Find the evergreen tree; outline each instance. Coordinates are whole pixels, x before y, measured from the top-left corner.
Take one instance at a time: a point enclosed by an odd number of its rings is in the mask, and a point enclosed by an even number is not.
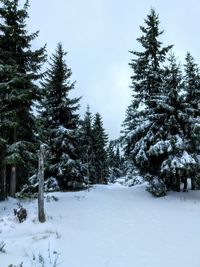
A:
[[[8,85],[11,81],[14,74],[14,69],[10,66],[1,64],[0,67],[0,200],[4,200],[7,196],[7,192],[6,171],[6,165],[5,161],[6,153],[6,149],[8,144],[7,142],[7,138],[9,126],[12,121],[12,117],[14,116],[14,112],[8,112],[9,107],[8,106],[7,91]]]
[[[184,83],[184,87],[182,81],[182,76],[180,70],[173,55],[170,56],[168,66],[164,67],[167,53],[172,46],[161,48],[161,42],[157,39],[163,32],[158,30],[159,20],[153,9],[150,13],[145,21],[147,27],[140,27],[144,35],[138,40],[144,48],[144,52],[131,52],[135,56],[130,65],[133,70],[132,80],[133,98],[131,105],[127,108],[127,115],[124,122],[123,141],[125,154],[127,162],[131,162],[150,183],[149,191],[156,196],[160,196],[165,195],[167,189],[180,190],[181,181],[184,182],[184,190],[187,190],[187,179],[192,178],[192,188],[195,185],[194,180],[199,180],[197,173],[199,166],[198,158],[199,152],[199,87],[199,74],[197,66],[190,54],[187,54],[186,59]],[[185,92],[184,97],[180,92],[184,88]]]
[[[83,165],[82,165],[84,176],[87,177],[88,182],[92,183],[94,182],[95,170],[94,163],[95,159],[94,154],[94,142],[92,126],[92,114],[91,114],[89,106],[87,106],[87,109],[83,120],[82,120],[80,129],[79,133],[80,137],[79,136],[80,144],[80,149],[79,149]]]
[[[184,189],[187,190],[187,177],[191,174],[192,170],[195,166],[195,160],[193,156],[188,148],[184,127],[184,122],[183,118],[184,112],[182,108],[182,102],[183,100],[181,96],[180,91],[182,88],[182,76],[179,65],[177,65],[174,55],[171,55],[169,59],[169,65],[165,69],[164,81],[163,85],[164,89],[164,94],[162,95],[162,99],[158,99],[158,104],[162,111],[162,116],[160,117],[163,122],[162,128],[161,127],[160,132],[162,130],[162,141],[158,142],[151,148],[150,153],[154,155],[160,155],[160,158],[162,158],[162,163],[160,169],[160,176],[163,180],[168,190],[171,189],[178,191],[180,191],[180,185],[181,181],[184,182]]]
[[[162,89],[163,70],[162,66],[165,60],[166,55],[172,46],[162,48],[162,44],[159,40],[160,35],[164,32],[159,30],[159,21],[158,16],[153,8],[145,21],[146,27],[140,26],[143,35],[139,38],[137,40],[145,51],[139,52],[130,51],[134,57],[130,64],[133,74],[131,78],[132,83],[131,87],[133,91],[133,99],[130,106],[127,108],[126,117],[124,122],[123,139],[125,154],[130,160],[134,161],[135,157],[132,153],[136,144],[140,140],[141,145],[137,144],[138,147],[144,147],[144,142],[143,138],[147,132],[151,124],[147,117],[149,114],[153,114],[157,95]],[[145,164],[145,160],[146,156],[144,150],[140,150],[137,161]],[[135,134],[132,134],[133,130]]]
[[[109,167],[114,167],[115,163],[115,155],[114,146],[112,141],[110,141],[108,147],[107,151],[108,157],[108,163]]]
[[[69,94],[74,87],[74,83],[70,81],[72,73],[65,62],[65,58],[66,52],[64,52],[62,45],[58,44],[55,54],[52,57],[50,67],[47,72],[44,80],[42,83],[43,98],[41,102],[41,120],[43,128],[41,139],[46,142],[49,148],[48,170],[46,174],[48,176],[53,176],[58,179],[61,188],[78,187],[82,181],[78,151],[78,127],[79,117],[77,113],[79,106],[79,98],[70,98]]]
[[[111,140],[109,143],[108,150],[107,148],[108,154],[108,158],[109,166],[112,167],[119,169],[123,168],[122,167],[122,161],[120,153],[119,144],[117,139],[117,141],[115,140]]]
[[[121,169],[122,165],[121,167],[122,164],[122,161],[120,153],[119,144],[116,149],[115,156],[115,167],[119,169]]]
[[[113,183],[115,179],[120,177],[121,175],[122,177],[123,169],[122,162],[119,148],[119,144],[116,144],[116,141],[113,141],[113,140],[109,142],[109,145],[107,149],[108,160],[109,174],[109,181]]]
[[[1,122],[5,122],[7,117],[10,123],[5,123],[2,127],[3,131],[2,135],[6,137],[7,146],[4,155],[4,165],[6,165],[7,177],[10,176],[9,180],[10,194],[11,196],[15,196],[17,180],[20,176],[28,177],[30,168],[34,161],[35,153],[35,146],[36,140],[34,132],[35,128],[34,119],[31,108],[34,100],[38,99],[38,89],[34,82],[36,80],[40,77],[39,73],[41,66],[45,59],[45,47],[32,51],[31,46],[31,42],[38,36],[38,32],[29,35],[26,29],[26,21],[28,17],[28,8],[29,4],[27,0],[22,8],[19,7],[19,0],[1,0],[0,15],[1,20],[0,25],[0,61],[3,66],[9,66],[13,68],[12,75],[9,83],[4,83],[4,77],[1,77],[1,94],[4,104],[4,110],[1,114]]]
[[[103,127],[103,124],[101,116],[98,112],[95,116],[93,124],[93,132],[94,148],[93,146],[94,151],[94,155],[95,159],[94,163],[95,169],[94,183],[101,184],[106,182],[106,179],[108,171],[107,160],[107,156],[106,147],[108,138]]]
[[[159,31],[159,20],[153,8],[145,21],[146,27],[140,27],[143,33],[143,36],[137,39],[142,46],[144,50],[143,52],[131,52],[136,58],[133,59],[130,65],[133,71],[132,80],[133,98],[132,102],[127,111],[127,115],[124,124],[125,127],[123,141],[125,149],[125,154],[128,161],[132,161],[142,175],[152,183],[156,179],[163,183],[160,178],[161,174],[161,165],[167,156],[163,150],[163,146],[165,146],[166,135],[168,131],[163,124],[164,119],[166,119],[166,110],[165,106],[166,102],[166,88],[164,88],[164,80],[165,72],[163,66],[168,52],[172,46],[165,47],[163,48],[159,38],[163,31]],[[165,192],[161,192],[162,196]]]
[[[200,180],[199,176],[200,162],[198,162],[198,155],[200,155],[200,76],[198,67],[190,53],[187,53],[185,60],[186,62],[184,66],[185,68],[184,85],[184,89],[185,95],[184,93],[183,109],[184,113],[183,116],[183,120],[185,135],[187,142],[189,152],[192,154],[196,161],[196,168],[193,168],[193,173],[191,173],[192,185],[192,189],[195,189],[195,183],[200,184],[199,180]]]
[[[114,142],[110,141],[108,147],[107,151],[108,159],[109,175],[109,181],[110,183],[114,183],[115,179],[116,179],[115,170],[115,153],[113,143]]]
[[[143,35],[139,38],[137,40],[141,45],[144,50],[141,52],[131,51],[131,54],[137,58],[133,58],[130,64],[129,64],[133,71],[133,75],[131,76],[132,84],[131,88],[133,89],[134,99],[134,107],[138,107],[140,105],[144,103],[149,108],[151,108],[154,102],[152,100],[153,96],[160,92],[162,83],[162,73],[163,75],[162,65],[165,61],[166,55],[173,46],[162,47],[162,43],[159,39],[163,32],[159,30],[159,26],[160,22],[157,14],[154,9],[151,9],[149,14],[145,20],[146,27],[140,26]]]

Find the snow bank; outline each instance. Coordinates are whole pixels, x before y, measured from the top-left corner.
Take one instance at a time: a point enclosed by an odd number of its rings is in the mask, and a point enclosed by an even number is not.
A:
[[[119,185],[96,186],[89,191],[70,193],[50,193],[50,201],[45,203],[47,222],[41,225],[37,219],[37,204],[36,200],[29,202],[23,202],[23,206],[28,210],[28,219],[20,225],[13,215],[13,210],[16,206],[16,200],[10,199],[5,202],[0,203],[0,239],[6,243],[6,253],[0,253],[0,267],[7,267],[10,263],[17,264],[23,261],[25,267],[33,267],[33,254],[37,256],[40,252],[48,261],[48,250],[60,253],[58,261],[60,263],[59,267],[161,267],[189,267],[200,267],[199,251],[200,235],[199,223],[200,219],[200,192],[178,193],[171,193],[166,197],[159,199],[153,198],[145,189],[145,185],[133,187],[124,187]],[[58,201],[53,201],[52,195],[58,198]]]

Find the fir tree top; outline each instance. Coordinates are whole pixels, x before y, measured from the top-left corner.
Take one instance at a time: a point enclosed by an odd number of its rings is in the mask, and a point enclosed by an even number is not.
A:
[[[188,52],[185,59],[186,62],[184,66],[185,68],[184,87],[184,88],[186,92],[186,101],[188,102],[192,101],[197,102],[200,97],[200,75],[198,66],[195,62],[193,56]]]
[[[51,59],[50,68],[47,70],[45,78],[42,84],[42,88],[43,86],[42,92],[43,96],[42,105],[45,110],[43,115],[48,114],[47,118],[48,118],[49,122],[45,121],[53,127],[53,125],[57,126],[58,125],[62,125],[63,127],[72,129],[77,127],[78,119],[79,116],[75,113],[79,107],[79,103],[80,98],[70,98],[69,95],[70,91],[74,88],[75,83],[70,80],[72,74],[71,70],[67,65],[65,61],[65,57],[67,53],[64,51],[61,43],[59,43],[56,50]]]
[[[31,47],[31,43],[38,35],[38,31],[29,35],[27,29],[26,21],[28,17],[28,13],[29,1],[25,1],[25,3],[21,9],[19,6],[19,0],[0,0],[1,5],[0,8],[0,15],[1,19],[0,28],[0,59],[4,62],[9,65],[18,65],[18,72],[23,73],[31,72],[31,78],[36,79],[40,77],[37,73],[41,68],[42,64],[46,58],[45,52],[46,48],[44,47],[34,51],[32,51]]]
[[[151,94],[158,93],[162,82],[162,67],[161,65],[165,60],[166,55],[172,47],[172,45],[166,47],[162,47],[162,42],[158,40],[163,31],[159,31],[159,18],[154,9],[151,9],[149,14],[145,20],[145,26],[139,26],[143,34],[140,38],[136,39],[141,45],[144,50],[142,52],[130,51],[130,53],[134,55],[134,57],[129,65],[130,65],[133,70],[133,75],[131,76],[132,84],[131,88],[133,89],[135,98],[134,104],[137,108],[141,102],[145,102],[150,99]]]

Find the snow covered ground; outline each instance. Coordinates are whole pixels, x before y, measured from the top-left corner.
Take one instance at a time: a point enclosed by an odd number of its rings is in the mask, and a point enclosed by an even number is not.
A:
[[[19,264],[23,261],[23,267],[41,267],[40,263],[35,263],[33,254],[37,258],[39,253],[46,259],[46,267],[53,266],[54,251],[60,253],[57,266],[64,267],[178,267],[200,267],[200,192],[178,193],[170,193],[167,197],[156,199],[146,192],[144,185],[133,187],[126,187],[119,185],[95,186],[92,190],[73,193],[53,193],[59,200],[45,203],[47,222],[41,225],[37,220],[37,201],[26,202],[22,205],[28,209],[28,219],[23,223],[19,224],[13,216],[13,210],[16,206],[16,200],[11,199],[0,204],[0,239],[6,243],[6,253],[0,253],[0,267],[6,267],[10,264]],[[48,254],[50,250],[52,265],[50,262]]]

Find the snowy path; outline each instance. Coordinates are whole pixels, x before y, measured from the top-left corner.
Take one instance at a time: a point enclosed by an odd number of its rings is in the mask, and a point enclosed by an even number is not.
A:
[[[97,186],[89,192],[65,193],[54,193],[60,201],[46,203],[47,219],[46,224],[39,224],[36,219],[37,211],[35,202],[25,203],[29,213],[28,220],[22,224],[16,223],[12,215],[12,211],[15,206],[15,201],[11,200],[6,203],[0,203],[0,240],[5,240],[7,253],[0,255],[0,267],[6,267],[11,263],[18,264],[23,261],[23,267],[31,267],[36,265],[31,265],[32,253],[46,255],[48,254],[48,247],[60,253],[59,262],[61,267],[180,267],[200,267],[200,192],[178,193],[172,193],[165,198],[155,199],[145,191],[143,186],[129,188],[116,185],[112,186]]]

